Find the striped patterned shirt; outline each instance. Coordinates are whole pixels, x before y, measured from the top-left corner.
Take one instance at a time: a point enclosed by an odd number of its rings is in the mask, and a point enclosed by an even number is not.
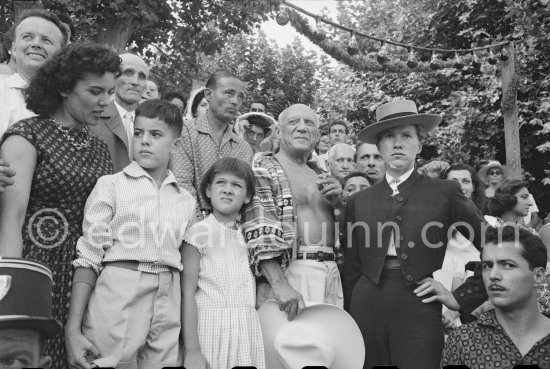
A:
[[[287,268],[292,256],[292,250],[296,242],[296,212],[294,207],[290,184],[284,170],[272,153],[266,152],[256,155],[252,165],[255,177],[255,195],[245,210],[242,226],[249,250],[249,261],[256,276],[262,276],[259,266],[260,261],[278,257],[283,270]],[[320,175],[323,171],[312,162],[307,164]]]
[[[118,173],[101,177],[86,202],[83,226],[83,236],[77,241],[77,250],[78,258],[72,263],[76,267],[92,268],[98,275],[101,271],[104,263],[118,261],[139,261],[138,270],[150,273],[169,271],[171,267],[179,270],[183,269],[179,250],[187,227],[194,219],[195,199],[185,190],[177,185],[176,180],[171,170],[159,189],[149,174],[134,161]]]

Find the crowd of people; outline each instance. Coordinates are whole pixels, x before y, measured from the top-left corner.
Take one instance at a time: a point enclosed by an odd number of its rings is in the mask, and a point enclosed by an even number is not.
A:
[[[0,367],[87,368],[91,367],[221,369],[243,366],[262,368],[301,368],[304,363],[332,368],[370,369],[378,365],[395,365],[402,369],[434,368],[464,364],[471,368],[508,367],[525,364],[550,369],[550,303],[548,251],[550,242],[539,237],[542,221],[526,180],[514,178],[506,166],[492,160],[475,169],[465,163],[418,162],[424,135],[440,125],[441,116],[419,113],[413,100],[397,100],[377,107],[375,121],[352,138],[347,121],[336,120],[322,124],[314,109],[297,101],[275,117],[266,102],[258,99],[245,107],[246,85],[235,73],[221,69],[211,74],[203,87],[191,92],[188,102],[181,91],[164,91],[163,81],[151,75],[146,61],[130,51],[117,53],[102,45],[71,43],[71,23],[47,11],[35,9],[22,13],[10,31],[11,57],[0,71]]]

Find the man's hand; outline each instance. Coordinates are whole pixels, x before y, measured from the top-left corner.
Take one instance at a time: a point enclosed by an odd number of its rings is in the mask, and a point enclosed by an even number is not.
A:
[[[295,290],[286,280],[272,285],[272,291],[281,311],[285,311],[288,316],[288,320],[292,320],[305,308],[305,304],[303,299],[300,293]]]
[[[72,331],[70,332],[66,332],[66,337],[65,341],[67,352],[67,357],[70,368],[83,369],[87,369],[91,368],[86,359],[86,357],[97,358],[100,354],[98,350],[81,332]]]
[[[455,311],[450,310],[446,310],[442,315],[442,322],[445,332],[448,332],[456,328],[457,326],[455,323],[455,319],[459,317],[459,313]]]
[[[15,172],[10,166],[8,162],[1,159],[0,160],[0,194],[2,194],[5,190],[5,188],[13,184],[15,180],[11,177],[14,177],[16,173]]]
[[[319,174],[316,183],[319,189],[320,193],[324,196],[326,200],[330,202],[334,209],[340,209],[343,205],[342,198],[343,192],[341,184],[335,179],[331,177],[326,174]]]
[[[443,304],[448,308],[452,310],[458,311],[460,307],[457,301],[449,290],[447,289],[439,282],[430,277],[427,277],[417,283],[417,284],[421,285],[413,291],[418,297],[423,297],[431,293],[434,296],[427,297],[422,300],[423,303],[429,303],[437,301]]]

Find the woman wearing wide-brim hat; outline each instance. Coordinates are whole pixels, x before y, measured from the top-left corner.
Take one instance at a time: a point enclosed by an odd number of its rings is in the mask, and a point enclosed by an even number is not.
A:
[[[238,117],[236,125],[236,130],[238,134],[242,133],[242,137],[249,143],[254,153],[260,151],[260,145],[264,139],[270,136],[272,132],[272,127],[276,125],[275,120],[270,116],[264,113],[258,112],[249,112]]]
[[[497,161],[490,161],[489,163],[481,168],[478,173],[481,180],[487,187],[485,190],[485,197],[493,197],[496,189],[504,180],[508,178],[510,172],[509,168],[503,165]]]

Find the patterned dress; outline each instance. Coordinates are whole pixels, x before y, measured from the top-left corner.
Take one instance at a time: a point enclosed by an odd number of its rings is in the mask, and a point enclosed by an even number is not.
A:
[[[201,351],[212,369],[225,369],[237,366],[254,366],[258,369],[265,369],[265,364],[262,335],[258,317],[255,308],[255,281],[248,262],[248,250],[241,229],[231,229],[217,221],[213,215],[209,215],[206,219],[190,227],[184,239],[199,250],[201,256],[198,288],[195,297],[198,309],[198,334]]]
[[[35,117],[19,121],[8,129],[2,139],[4,140],[11,135],[20,135],[32,144],[37,151],[37,159],[22,233],[24,258],[40,261],[50,267],[53,273],[53,316],[64,325],[66,322],[68,312],[73,273],[72,262],[75,258],[77,240],[82,234],[82,223],[85,203],[97,180],[101,176],[112,173],[113,168],[106,144],[87,130],[71,129],[64,128],[50,119]],[[49,341],[47,353],[53,357],[53,369],[67,369],[64,339],[61,334]],[[85,141],[90,137],[88,146],[79,149],[75,146]]]

